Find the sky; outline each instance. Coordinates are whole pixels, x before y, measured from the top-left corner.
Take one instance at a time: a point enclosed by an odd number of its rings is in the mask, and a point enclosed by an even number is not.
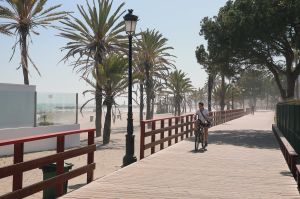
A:
[[[133,13],[139,17],[138,25],[136,30],[155,29],[162,33],[168,40],[167,44],[175,49],[169,52],[176,56],[175,63],[176,67],[184,71],[191,80],[194,87],[202,87],[206,81],[207,75],[200,65],[196,62],[195,51],[196,47],[202,44],[207,45],[203,37],[199,36],[200,26],[200,21],[207,16],[212,17],[216,15],[221,7],[225,5],[226,0],[124,0],[114,0],[113,5],[115,9],[120,3],[125,2],[124,9],[134,9]],[[31,66],[29,79],[31,85],[36,85],[37,92],[74,93],[79,93],[79,102],[82,103],[91,96],[83,97],[82,92],[91,88],[82,80],[80,80],[80,74],[76,74],[69,62],[60,62],[66,52],[61,52],[61,48],[69,41],[65,39],[57,36],[58,30],[38,28],[40,35],[31,37],[31,42],[29,48],[29,53],[41,73],[41,77]],[[12,54],[12,47],[15,42],[16,38],[0,35],[0,66],[1,70],[0,75],[0,83],[4,83],[23,84],[23,78],[22,71],[17,69],[20,62],[20,55],[17,50],[13,58],[10,62],[9,60]],[[62,4],[61,10],[70,11],[74,12],[74,15],[79,16],[76,4],[85,5],[86,0],[49,0],[47,6]]]

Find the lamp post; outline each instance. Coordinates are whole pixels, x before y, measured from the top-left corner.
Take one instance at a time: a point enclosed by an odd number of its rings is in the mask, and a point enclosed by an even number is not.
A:
[[[125,16],[124,15],[126,33],[128,34],[129,44],[128,66],[128,116],[127,125],[126,146],[126,153],[123,159],[123,166],[126,166],[132,163],[137,161],[136,157],[134,155],[134,145],[133,124],[132,103],[132,35],[135,33],[136,25],[138,18],[138,17],[132,14],[133,10],[131,8]]]

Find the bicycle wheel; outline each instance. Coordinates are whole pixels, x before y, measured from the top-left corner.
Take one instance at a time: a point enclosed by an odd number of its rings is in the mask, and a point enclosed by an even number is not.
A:
[[[202,149],[204,149],[205,145],[204,135],[203,128],[201,130],[201,134],[200,132],[201,136],[200,134],[201,140],[200,138],[201,141]]]
[[[195,151],[198,151],[200,143],[201,136],[200,133],[201,135],[200,131],[196,131],[198,132],[195,132]]]

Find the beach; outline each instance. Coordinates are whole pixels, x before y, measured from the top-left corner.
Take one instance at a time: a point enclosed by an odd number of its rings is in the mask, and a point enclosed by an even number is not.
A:
[[[112,130],[110,143],[106,145],[102,145],[102,137],[95,138],[97,149],[94,155],[94,160],[96,164],[96,168],[94,172],[94,179],[98,179],[119,169],[121,169],[123,158],[125,154],[125,138],[127,126],[127,112],[121,111],[121,119],[116,119],[115,123],[112,122]],[[36,169],[24,173],[23,180],[23,187],[42,181],[43,178],[42,169]],[[139,112],[135,110],[133,113],[133,120],[135,140],[135,155],[139,160],[140,127],[139,126]],[[82,129],[95,127],[94,121],[90,121],[90,116],[94,116],[95,112],[88,110],[78,115],[78,120]],[[86,184],[86,175],[81,175],[68,181],[68,192],[77,189]],[[0,179],[0,195],[11,192],[12,186],[12,177]],[[81,156],[66,160],[65,162],[74,164],[73,169],[86,165],[87,159],[87,155]],[[24,161],[30,160],[56,153],[56,151],[41,151],[43,152],[28,153],[24,155]],[[13,158],[11,157],[0,157],[0,167],[11,165],[13,162]],[[42,198],[42,191],[26,198],[38,199]],[[81,145],[86,147],[86,141],[87,135],[82,133],[81,138]],[[153,117],[156,118],[170,117],[172,114],[158,114]],[[102,120],[104,121],[104,116]]]

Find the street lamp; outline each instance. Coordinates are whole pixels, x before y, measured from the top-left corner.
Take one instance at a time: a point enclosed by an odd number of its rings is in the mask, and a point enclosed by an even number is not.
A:
[[[134,145],[133,124],[132,103],[132,35],[135,33],[136,25],[138,18],[138,17],[132,14],[133,10],[131,8],[125,16],[124,15],[126,33],[128,34],[129,42],[128,66],[128,116],[127,125],[126,146],[126,153],[123,159],[123,166],[126,166],[132,163],[137,161],[136,157],[134,155]]]

